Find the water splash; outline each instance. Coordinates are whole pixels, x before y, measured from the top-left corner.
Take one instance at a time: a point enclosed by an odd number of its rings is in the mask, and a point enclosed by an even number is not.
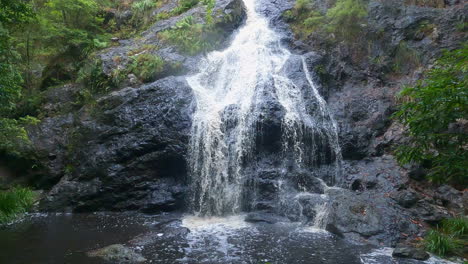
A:
[[[193,118],[192,135],[190,147],[190,163],[192,186],[192,209],[196,215],[203,216],[234,214],[241,213],[245,188],[248,180],[243,171],[246,162],[252,159],[255,148],[255,142],[262,113],[261,105],[267,100],[276,100],[283,109],[284,115],[281,122],[283,155],[292,155],[295,167],[307,169],[314,168],[320,175],[322,170],[329,175],[330,166],[333,173],[337,173],[341,158],[336,131],[336,126],[327,109],[324,99],[320,96],[307,68],[306,60],[302,59],[302,67],[308,87],[299,86],[288,76],[287,65],[293,55],[281,45],[281,36],[269,28],[267,19],[255,11],[255,0],[244,0],[247,11],[246,24],[237,32],[227,50],[211,52],[200,64],[200,72],[186,79],[194,91],[197,107]],[[326,183],[331,185],[335,183],[336,175],[332,175]]]

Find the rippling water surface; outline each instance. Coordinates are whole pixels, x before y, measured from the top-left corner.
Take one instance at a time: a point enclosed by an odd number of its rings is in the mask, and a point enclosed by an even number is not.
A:
[[[305,228],[296,223],[254,224],[245,222],[243,215],[223,218],[201,218],[171,214],[155,216],[149,216],[130,214],[111,214],[84,214],[32,215],[19,222],[0,229],[0,263],[11,264],[59,264],[107,263],[99,259],[88,258],[85,252],[114,244],[123,244],[142,254],[149,261],[145,263],[162,263],[167,264],[178,263],[243,264],[241,263],[263,264],[267,263],[284,264],[306,263],[311,264],[368,264],[419,263],[423,262],[395,260],[391,258],[391,249],[379,249],[366,245],[357,245],[336,237],[324,231],[311,228]],[[439,260],[432,259],[425,263],[445,263]]]

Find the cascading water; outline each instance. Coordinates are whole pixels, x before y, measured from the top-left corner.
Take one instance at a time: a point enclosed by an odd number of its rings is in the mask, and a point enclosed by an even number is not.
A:
[[[298,85],[288,76],[287,69],[293,55],[281,45],[281,36],[269,28],[268,20],[255,11],[255,0],[244,0],[247,11],[247,22],[235,35],[230,46],[223,51],[216,51],[209,54],[200,64],[201,72],[188,78],[188,82],[195,94],[197,108],[193,118],[192,136],[190,150],[190,162],[192,186],[192,206],[194,213],[201,216],[235,214],[241,211],[244,204],[253,201],[245,201],[246,186],[250,180],[244,173],[245,164],[256,159],[254,154],[258,133],[262,133],[258,128],[265,110],[260,107],[266,100],[274,100],[281,106],[284,114],[281,119],[281,150],[278,155],[289,156],[297,169],[316,170],[315,176],[320,175],[320,171],[332,167],[332,173],[337,174],[340,161],[340,153],[335,125],[326,107],[325,101],[319,94],[308,71],[305,59],[300,60],[301,77],[307,85]],[[284,188],[278,187],[279,203],[291,194],[290,188],[302,193],[309,191],[306,187],[296,186],[292,187],[285,183]],[[327,185],[334,185],[336,174],[326,180]],[[288,181],[287,170],[277,184]]]

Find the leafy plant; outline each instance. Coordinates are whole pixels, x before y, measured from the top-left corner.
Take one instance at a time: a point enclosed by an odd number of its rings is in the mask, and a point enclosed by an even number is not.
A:
[[[468,235],[468,221],[466,218],[458,217],[460,218],[456,218],[444,219],[442,222],[443,229],[448,233],[453,234],[453,235],[458,237]]]
[[[104,92],[108,91],[111,85],[110,84],[107,77],[103,73],[102,65],[102,61],[95,59],[91,59],[85,63],[78,73],[77,81],[83,83],[87,89],[89,89],[92,93],[97,94],[101,94]]]
[[[37,119],[29,117],[18,117],[16,113],[18,101],[21,100],[23,79],[18,64],[20,60],[20,55],[13,47],[10,29],[15,29],[27,23],[33,16],[31,6],[24,2],[20,1],[0,1],[0,153],[15,156],[21,156],[27,149],[30,142],[26,131],[24,127],[27,125],[36,123]]]
[[[332,8],[331,8],[324,14],[319,11],[315,8],[310,0],[297,0],[293,8],[293,9],[286,11],[283,15],[286,20],[290,23],[293,30],[297,37],[302,38],[306,38],[311,34],[315,32],[324,33],[329,33],[328,37],[332,36],[341,40],[352,42],[362,34],[362,24],[364,24],[364,19],[367,15],[367,8],[364,0],[338,0]]]
[[[159,33],[160,38],[164,41],[174,45],[178,47],[180,51],[192,55],[202,52],[208,51],[214,48],[219,42],[219,36],[220,34],[217,29],[209,25],[205,25],[198,23],[197,24],[192,16],[188,16],[179,21],[173,28]]]
[[[420,58],[418,52],[410,47],[408,45],[406,42],[402,41],[403,42],[400,42],[396,49],[393,61],[393,69],[395,72],[402,73],[411,69],[419,65],[420,65]]]
[[[141,21],[144,25],[148,24],[151,18],[151,13],[153,9],[156,5],[156,1],[152,0],[140,0],[135,2],[132,4],[133,18],[131,18],[135,21]],[[139,22],[134,22],[137,23]]]
[[[11,155],[21,156],[25,152],[27,152],[31,142],[25,129],[25,126],[37,124],[39,120],[33,117],[26,116],[18,119],[0,118],[0,151],[8,153]]]
[[[431,166],[428,178],[436,183],[451,182],[462,187],[467,185],[468,165],[468,153],[465,148],[468,142],[468,135],[456,129],[457,126],[463,126],[468,115],[468,94],[466,89],[468,85],[467,76],[468,66],[466,60],[468,53],[468,45],[460,49],[445,53],[425,75],[426,78],[420,81],[414,86],[404,88],[399,97],[402,103],[393,117],[407,126],[410,141],[406,144],[398,147],[396,151],[397,159],[403,164],[413,162],[429,161]]]
[[[363,20],[367,15],[367,8],[366,3],[362,0],[338,0],[335,6],[327,11],[326,18],[327,16],[328,22],[326,28],[329,32],[336,34],[337,37],[343,40],[347,40],[351,41],[357,38],[361,35],[362,29]]]
[[[171,14],[172,16],[179,15],[189,10],[199,3],[199,0],[180,0],[177,7],[171,11]]]
[[[138,78],[144,82],[149,82],[155,80],[160,73],[164,70],[165,63],[163,59],[157,55],[153,55],[149,53],[144,53],[137,56],[131,57],[132,61],[128,69],[131,72],[135,74]]]
[[[436,230],[431,230],[428,234],[425,239],[425,246],[428,251],[441,256],[445,256],[449,254],[454,252],[461,247],[460,242],[455,239],[451,236]]]
[[[33,205],[36,199],[35,193],[31,189],[19,187],[15,187],[10,190],[0,192],[0,224],[3,224],[13,220],[23,213],[27,212]]]
[[[468,220],[465,218],[459,217],[461,218],[456,218],[446,219],[442,221],[441,226],[436,229],[430,230],[426,236],[424,240],[424,244],[427,250],[435,254],[442,256],[462,254],[460,250],[467,242],[466,236],[468,232]]]

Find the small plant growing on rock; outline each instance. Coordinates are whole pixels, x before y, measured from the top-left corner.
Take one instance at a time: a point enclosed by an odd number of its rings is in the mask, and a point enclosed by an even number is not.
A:
[[[352,42],[362,34],[362,26],[364,23],[364,19],[367,15],[367,7],[364,0],[338,0],[333,7],[329,9],[326,13],[322,13],[315,8],[310,0],[298,0],[293,8],[293,9],[286,11],[282,16],[291,24],[291,28],[298,37],[303,39],[315,32],[323,33],[324,37],[326,32],[329,38],[336,38],[340,41]]]
[[[128,70],[136,75],[140,80],[144,82],[148,82],[152,81],[157,78],[158,74],[160,74],[164,69],[165,63],[163,59],[157,55],[153,55],[149,53],[145,53],[137,56],[131,57],[132,61],[129,66]]]
[[[195,54],[213,49],[217,43],[217,36],[219,35],[216,29],[210,25],[204,25],[196,22],[192,16],[188,16],[181,20],[172,28],[168,30],[161,32],[159,35],[162,40],[178,47],[180,51],[190,55],[195,55]]]
[[[438,255],[442,256],[455,255],[460,255],[462,254],[461,250],[468,241],[466,236],[468,233],[468,220],[465,218],[453,218],[451,219],[447,219],[442,222],[440,227],[434,230],[430,230],[424,240],[424,244],[426,249],[431,252]]]

